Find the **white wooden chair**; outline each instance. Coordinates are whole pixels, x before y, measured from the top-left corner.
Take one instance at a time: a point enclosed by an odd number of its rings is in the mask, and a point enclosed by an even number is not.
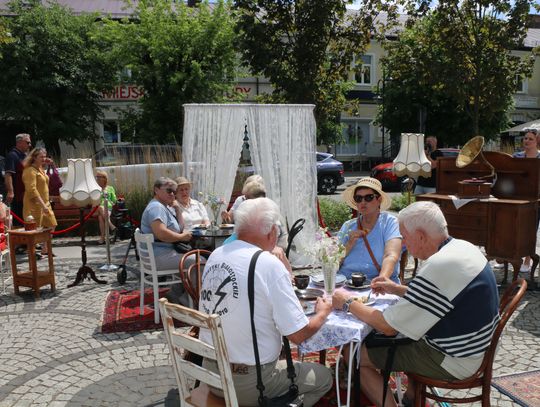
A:
[[[143,315],[144,309],[144,292],[145,284],[151,285],[153,289],[154,307],[154,322],[159,324],[159,308],[158,303],[159,287],[174,284],[182,284],[179,273],[177,268],[168,270],[157,270],[153,246],[154,238],[153,234],[142,234],[138,228],[135,233],[135,238],[137,249],[139,255],[140,271],[140,315]],[[163,276],[172,276],[172,280],[158,281],[158,278]]]
[[[220,318],[217,314],[210,315],[180,305],[168,303],[163,297],[160,301],[160,307],[163,318],[163,324],[177,381],[180,398],[180,405],[195,406],[199,407],[206,406],[216,406],[239,407],[233,383],[228,354]],[[203,342],[183,330],[175,329],[174,320],[179,320],[186,324],[209,330],[212,336],[213,346]],[[218,366],[219,374],[199,366],[184,358],[185,350],[208,359],[216,360]],[[224,398],[219,397],[210,392],[210,386],[220,389],[224,392]],[[200,381],[200,385],[192,390],[189,385],[194,380]]]

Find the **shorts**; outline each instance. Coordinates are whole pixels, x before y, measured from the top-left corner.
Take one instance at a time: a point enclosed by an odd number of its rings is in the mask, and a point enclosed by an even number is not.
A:
[[[430,346],[425,340],[420,340],[404,345],[399,345],[397,348],[391,370],[409,372],[418,374],[435,379],[446,380],[457,379],[446,371],[441,365],[445,357],[443,353]],[[374,347],[367,349],[369,357],[373,364],[380,369],[384,369],[388,352],[388,347]]]

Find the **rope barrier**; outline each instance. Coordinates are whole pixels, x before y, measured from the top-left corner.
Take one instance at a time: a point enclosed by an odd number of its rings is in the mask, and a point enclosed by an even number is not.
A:
[[[52,232],[52,235],[58,235],[66,233],[75,229],[81,226],[81,222],[77,222],[77,223],[65,229],[57,231]],[[94,207],[93,207],[89,214],[84,217],[82,223],[83,224],[94,214],[99,207],[100,206],[96,206]],[[10,214],[20,223],[24,225],[28,224],[27,223],[13,212],[13,211],[10,210]]]

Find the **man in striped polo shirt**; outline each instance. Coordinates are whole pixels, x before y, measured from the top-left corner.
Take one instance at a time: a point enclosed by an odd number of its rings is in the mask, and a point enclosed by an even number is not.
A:
[[[468,242],[450,237],[448,233],[446,221],[440,208],[432,202],[417,202],[400,211],[398,218],[401,235],[409,253],[414,257],[425,260],[416,277],[406,286],[397,284],[386,278],[378,277],[372,280],[373,293],[393,293],[403,298],[382,312],[355,301],[351,301],[350,295],[340,290],[334,294],[333,305],[337,309],[346,308],[357,317],[387,335],[403,334],[415,341],[398,347],[391,370],[411,372],[438,379],[462,379],[470,376],[478,369],[499,320],[498,308],[499,300],[496,282],[488,261],[477,247]],[[386,361],[387,349],[383,347],[366,349],[363,345],[360,368],[362,389],[370,399],[380,403],[383,383],[378,369],[383,369]],[[414,397],[414,384],[410,382],[405,396],[412,401]],[[393,397],[387,394],[385,406],[396,406]]]

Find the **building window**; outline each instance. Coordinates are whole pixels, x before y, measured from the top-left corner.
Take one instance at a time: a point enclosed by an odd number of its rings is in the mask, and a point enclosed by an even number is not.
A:
[[[369,137],[369,120],[354,119],[352,120],[342,120],[342,129],[343,143],[337,145],[335,150],[337,157],[354,157],[366,152],[367,145]]]
[[[521,76],[516,76],[517,81],[516,92],[516,93],[520,94],[524,94],[527,93],[528,86],[528,82],[527,78],[519,77]]]
[[[119,123],[116,121],[103,121],[103,136],[105,143],[117,143],[121,142],[121,136]]]
[[[354,79],[357,84],[367,85],[371,85],[373,82],[372,78],[373,66],[373,57],[370,55],[363,55],[355,57],[354,66]]]

